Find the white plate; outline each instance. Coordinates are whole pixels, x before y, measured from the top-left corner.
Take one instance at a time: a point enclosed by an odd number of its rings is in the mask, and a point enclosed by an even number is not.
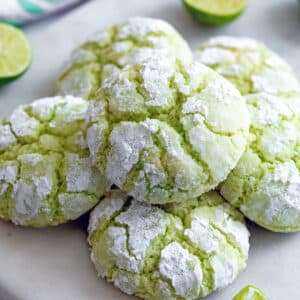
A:
[[[252,0],[245,14],[235,22],[223,28],[214,28],[201,26],[193,22],[183,9],[179,0],[153,0],[149,1],[133,0],[100,0],[92,2],[51,26],[46,31],[30,35],[35,54],[33,66],[23,78],[0,90],[0,116],[3,116],[17,104],[31,101],[35,98],[52,95],[55,79],[74,45],[94,31],[115,22],[137,15],[163,18],[173,24],[193,46],[211,36],[223,34],[250,36],[263,41],[293,65],[295,71],[300,75],[300,9],[294,0]],[[46,230],[23,229],[0,221],[0,300],[86,300],[95,299],[102,300],[112,299],[124,300],[133,298],[125,296],[103,281],[97,279],[94,269],[90,262],[85,230],[86,226],[86,220]],[[300,234],[275,234],[251,225],[251,248],[248,267],[231,286],[219,293],[208,297],[207,300],[231,300],[233,295],[246,284],[254,284],[264,290],[271,300],[295,300],[300,299],[299,281],[300,277]]]

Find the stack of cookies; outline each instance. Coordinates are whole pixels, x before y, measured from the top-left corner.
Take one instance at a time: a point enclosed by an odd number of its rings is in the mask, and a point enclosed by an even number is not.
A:
[[[249,235],[243,215],[260,225],[274,231],[287,232],[300,230],[300,160],[300,85],[287,64],[264,46],[251,39],[224,37],[213,38],[200,46],[193,55],[188,45],[175,29],[164,21],[146,18],[133,18],[96,33],[76,49],[57,82],[57,96],[43,99],[19,107],[0,124],[0,216],[19,225],[38,227],[61,224],[77,218],[93,208],[88,229],[92,260],[99,274],[127,294],[151,300],[186,299],[197,299],[229,285],[246,266],[249,248]]]

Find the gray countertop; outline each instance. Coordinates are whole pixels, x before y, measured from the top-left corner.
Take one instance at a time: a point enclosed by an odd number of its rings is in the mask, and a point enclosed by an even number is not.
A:
[[[174,25],[193,47],[209,37],[222,34],[253,37],[264,42],[292,65],[296,73],[300,78],[300,8],[295,0],[251,0],[248,9],[242,17],[228,26],[217,28],[206,27],[195,23],[183,9],[179,0],[154,0],[150,1],[132,0],[98,0],[89,3],[56,22],[44,24],[41,32],[36,24],[34,29],[27,29],[34,51],[34,62],[29,72],[19,80],[0,89],[0,117],[4,116],[18,104],[28,102],[36,98],[53,95],[55,79],[74,45],[96,30],[110,24],[136,15],[162,18]],[[89,260],[85,231],[86,219],[56,228],[40,230],[17,228],[11,224],[0,221],[0,300],[41,300],[56,299],[60,300],[119,299],[132,299],[125,296],[108,284],[97,279],[94,269]],[[300,299],[299,281],[300,277],[300,234],[275,234],[249,224],[251,232],[251,247],[248,267],[231,286],[219,293],[208,297],[207,300],[231,300],[233,295],[246,284],[253,284],[259,287],[268,295],[270,300],[279,300]]]

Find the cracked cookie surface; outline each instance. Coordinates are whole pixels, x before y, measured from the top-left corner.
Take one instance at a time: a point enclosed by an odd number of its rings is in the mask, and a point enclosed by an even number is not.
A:
[[[164,207],[153,206],[132,200],[123,191],[113,190],[91,213],[89,228],[89,240],[91,247],[91,257],[100,276],[105,278],[126,293],[150,300],[193,299],[204,297],[212,292],[223,288],[230,284],[245,267],[249,248],[249,233],[243,219],[242,215],[223,200],[221,196],[215,192],[210,192],[184,204],[171,204]]]
[[[245,96],[250,117],[250,134],[247,148],[236,167],[220,187],[221,194],[230,202],[241,210],[245,215],[258,224],[270,230],[283,232],[296,231],[300,229],[300,165],[299,161],[300,129],[300,89],[298,81],[287,64],[264,46],[251,39],[241,38],[219,37],[210,40],[202,45],[196,53],[196,58],[210,66],[235,84]],[[224,72],[224,68],[228,70],[235,70],[236,72]]]
[[[187,44],[177,31],[170,25],[162,20],[140,17],[136,17],[122,23],[114,25],[94,34],[84,43],[78,48],[73,51],[71,58],[64,71],[57,82],[57,93],[64,95],[69,94],[87,99],[92,99],[99,88],[106,74],[106,69],[115,68],[121,68],[129,64],[138,63],[159,53],[186,61],[192,61],[192,54]]]
[[[107,178],[107,189],[114,185],[127,192],[137,200],[160,204],[185,201],[193,197],[197,197],[215,187],[224,180],[237,163],[245,148],[249,122],[245,101],[234,87],[215,72],[198,63],[184,63],[159,54],[140,64],[127,66],[122,69],[111,69],[104,81],[102,87],[97,93],[96,100],[90,101],[87,117],[87,138],[92,161]]]
[[[90,164],[88,147],[84,135],[84,124],[88,103],[82,99],[69,96],[65,97],[44,98],[27,105],[22,105],[15,109],[10,116],[3,120],[0,125],[0,216],[19,225],[38,227],[60,224],[75,219],[93,207],[98,201],[104,190],[104,181],[99,171]]]

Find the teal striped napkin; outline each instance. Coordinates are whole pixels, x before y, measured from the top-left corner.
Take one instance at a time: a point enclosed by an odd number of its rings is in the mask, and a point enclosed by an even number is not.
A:
[[[59,13],[73,5],[74,5],[85,0],[0,0],[0,21],[8,22],[13,24],[20,25],[48,16],[55,13]]]

